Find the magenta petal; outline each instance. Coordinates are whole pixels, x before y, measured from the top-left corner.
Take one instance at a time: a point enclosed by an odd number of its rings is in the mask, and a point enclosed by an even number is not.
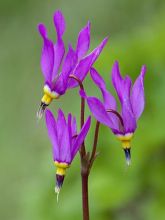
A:
[[[69,134],[70,143],[71,145],[72,137],[72,116],[70,112],[68,115],[68,123],[67,121]]]
[[[54,79],[58,72],[61,64],[62,62],[63,57],[65,53],[65,48],[64,43],[62,39],[62,37],[65,31],[65,21],[63,16],[61,12],[60,11],[56,11],[54,15],[54,24],[56,29],[57,35],[57,42],[54,46],[54,64],[52,80],[54,80]]]
[[[119,125],[114,125],[113,122],[106,111],[105,107],[104,106],[99,99],[98,99],[94,97],[88,97],[87,100],[88,105],[90,110],[96,119],[101,123],[111,128],[111,129],[115,129],[117,127],[115,126],[119,127],[117,126]]]
[[[57,124],[57,128],[58,138],[58,142],[60,145],[61,147],[61,142],[63,134],[63,131],[67,125],[66,122],[66,120],[64,114],[60,108],[58,111]]]
[[[54,64],[52,77],[52,81],[54,80],[57,75],[61,65],[65,52],[65,47],[63,42],[62,39],[57,39],[57,43],[54,46]]]
[[[61,162],[65,162],[70,164],[71,162],[71,146],[69,134],[68,127],[66,126],[63,131],[61,142],[60,151],[60,158]]]
[[[53,157],[55,161],[58,157],[59,159],[59,148],[57,136],[57,131],[56,122],[53,115],[50,110],[46,110],[45,116],[46,122],[46,124],[48,131],[49,138],[52,144],[53,148]]]
[[[120,102],[122,98],[123,86],[123,79],[120,73],[119,66],[118,62],[116,61],[113,66],[112,71],[112,82],[115,89],[120,100]]]
[[[59,162],[65,162],[70,163],[71,161],[71,155],[70,144],[70,140],[68,126],[66,122],[66,120],[64,114],[60,108],[58,112],[57,127],[58,138],[59,148]]]
[[[79,61],[87,52],[89,48],[90,44],[90,23],[88,22],[87,26],[84,27],[80,32],[78,37],[76,51],[78,58]]]
[[[89,130],[91,122],[91,117],[89,116],[82,128],[74,143],[72,147],[71,155],[72,159],[73,160],[78,150],[80,149],[81,145],[83,142]]]
[[[109,39],[105,38],[98,47],[93,50],[90,54],[81,60],[77,66],[74,71],[74,75],[82,81],[83,81],[89,71],[91,67],[94,63],[100,54],[102,50],[107,42],[107,40]],[[68,88],[73,88],[77,86],[78,86],[78,84],[75,80],[71,79],[70,79],[68,84]]]
[[[144,109],[145,102],[144,91],[144,86],[143,84],[144,78],[146,71],[146,66],[142,66],[141,72],[137,79],[136,80],[133,86],[132,91],[131,97],[131,101],[133,112],[135,116],[136,120],[140,117]]]
[[[54,63],[54,48],[53,43],[52,41],[48,39],[47,35],[47,31],[45,26],[43,24],[39,24],[38,27],[39,32],[41,36],[43,39],[43,45],[41,57],[41,68],[46,82],[47,80],[50,84],[51,83],[53,67]]]
[[[65,31],[65,20],[63,15],[61,11],[57,10],[54,14],[54,23],[57,33],[57,37],[61,38]]]
[[[131,84],[131,79],[127,76],[126,76],[122,83],[123,92],[122,93],[121,98],[122,114],[123,121],[124,123],[125,133],[132,132],[134,132],[136,128],[136,121],[135,117],[133,113],[130,98],[130,94]]]
[[[106,109],[111,109],[116,110],[116,101],[115,99],[111,94],[106,88],[106,86],[105,82],[101,76],[99,74],[94,68],[91,68],[90,71],[91,76],[96,85],[99,87],[102,93],[104,100],[104,105]]]
[[[64,62],[61,74],[60,75],[55,84],[55,86],[54,90],[60,94],[64,94],[66,89],[67,89],[67,84],[69,75],[71,74],[76,64],[77,60],[77,56],[75,52],[72,48],[73,47],[69,46],[69,50],[64,61]]]
[[[72,120],[72,126],[71,124],[72,128],[72,137],[76,135],[77,133],[77,127],[76,118],[74,116]]]
[[[130,98],[131,81],[131,79],[127,76],[123,79],[120,73],[118,62],[115,62],[115,63],[112,70],[112,82],[121,103],[122,115],[123,120],[124,124],[124,131],[125,133],[130,132],[134,132],[134,131],[136,128],[136,120],[134,115],[132,109]]]

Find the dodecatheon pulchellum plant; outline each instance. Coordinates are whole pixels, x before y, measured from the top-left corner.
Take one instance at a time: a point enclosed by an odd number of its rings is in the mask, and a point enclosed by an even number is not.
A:
[[[129,166],[130,162],[130,151],[131,145],[130,143],[137,126],[137,122],[142,113],[144,109],[145,102],[144,97],[144,88],[143,84],[144,76],[146,72],[146,67],[142,66],[140,75],[137,78],[133,86],[131,80],[129,76],[123,78],[120,73],[119,66],[118,62],[116,61],[113,66],[112,71],[112,83],[117,93],[119,100],[121,104],[121,114],[117,110],[117,104],[115,98],[111,94],[106,88],[106,85],[103,79],[93,67],[90,71],[91,76],[96,85],[98,86],[102,93],[103,99],[105,101],[101,102],[97,97],[87,97],[83,91],[80,91],[80,95],[86,98],[88,105],[90,110],[98,121],[109,127],[112,131],[122,143],[122,146],[125,152],[126,159]]]
[[[46,114],[45,114],[48,133],[50,139],[53,147],[53,157],[54,163],[57,168],[56,175],[56,184],[55,191],[58,195],[62,186],[66,172],[66,170],[70,165],[76,154],[80,148],[87,134],[90,127],[91,120],[90,116],[89,116],[78,135],[77,131],[76,120],[71,114],[68,114],[68,118],[66,120],[63,111],[59,109],[57,120],[54,117],[51,111],[50,110],[46,110]]]
[[[76,48],[74,51],[71,45],[70,45],[67,53],[64,59],[65,52],[65,48],[64,43],[62,38],[65,31],[65,21],[63,16],[60,11],[56,11],[54,15],[54,23],[57,35],[57,41],[54,45],[53,41],[48,38],[47,29],[43,24],[39,24],[38,27],[39,32],[43,40],[43,46],[41,56],[41,67],[43,75],[45,80],[44,85],[44,96],[42,97],[41,104],[40,108],[37,115],[40,119],[46,107],[50,104],[52,100],[58,98],[65,93],[67,89],[72,88],[78,86],[78,82],[69,77],[72,73],[82,82],[89,71],[89,70],[100,54],[105,45],[107,41],[107,38],[104,39],[99,46],[95,48],[91,53],[87,55],[89,49],[90,43],[90,23],[88,22],[86,26],[81,30],[78,36]]]

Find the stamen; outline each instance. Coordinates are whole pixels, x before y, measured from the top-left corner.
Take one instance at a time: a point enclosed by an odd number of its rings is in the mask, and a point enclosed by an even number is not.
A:
[[[130,148],[125,148],[124,150],[126,161],[126,163],[129,167],[131,164],[131,153]]]
[[[44,103],[42,101],[38,111],[37,112],[37,119],[39,119],[39,121],[42,117],[46,108],[47,106],[49,106]]]

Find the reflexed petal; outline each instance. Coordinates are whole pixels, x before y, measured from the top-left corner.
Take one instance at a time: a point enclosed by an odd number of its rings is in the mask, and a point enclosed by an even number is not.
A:
[[[70,163],[71,154],[70,151],[70,140],[68,126],[66,122],[66,120],[64,114],[60,108],[58,112],[57,125],[58,140],[59,146],[59,161],[62,162],[66,162]]]
[[[96,85],[99,87],[102,93],[104,100],[104,105],[106,109],[111,109],[116,110],[116,101],[115,99],[111,94],[106,88],[106,85],[104,80],[103,79],[94,68],[91,68],[90,71],[91,76]]]
[[[65,20],[63,15],[61,11],[57,10],[54,15],[54,23],[57,33],[57,37],[61,38],[65,31]]]
[[[63,42],[62,39],[57,39],[57,43],[54,46],[54,65],[53,70],[52,81],[54,80],[57,75],[60,68],[60,66],[62,62],[65,52],[65,47]]]
[[[122,84],[123,80],[122,77],[120,73],[119,66],[118,62],[116,61],[113,66],[112,71],[112,82],[115,89],[120,100],[120,102],[122,98],[123,86],[123,82]]]
[[[72,116],[70,112],[68,115],[68,123],[67,121],[68,126],[69,136],[70,141],[70,145],[71,145],[72,137]]]
[[[63,131],[62,136],[60,150],[60,161],[63,162],[70,163],[71,161],[71,149],[70,140],[68,127],[66,126]]]
[[[60,108],[58,111],[57,124],[58,141],[59,145],[61,146],[61,141],[63,133],[63,131],[67,126],[64,114]]]
[[[78,58],[79,61],[87,52],[89,48],[90,44],[90,23],[88,22],[87,26],[83,28],[80,32],[78,37],[76,51]]]
[[[112,82],[121,103],[122,115],[123,121],[124,123],[125,133],[130,132],[134,132],[134,131],[136,128],[136,122],[132,109],[130,98],[131,81],[131,79],[127,76],[123,79],[120,73],[118,62],[115,62],[115,63],[112,70]]]
[[[56,122],[53,115],[50,110],[46,110],[45,116],[47,129],[48,130],[48,134],[50,139],[53,146],[53,157],[55,161],[58,157],[59,159],[59,148],[57,136],[57,131]]]
[[[77,127],[76,118],[74,116],[72,119],[72,136],[76,135],[77,133]]]
[[[144,84],[143,86],[144,77],[146,72],[146,68],[144,65],[141,70],[141,72],[137,79],[136,80],[133,86],[132,91],[131,97],[131,101],[133,112],[136,118],[136,120],[140,117],[144,109],[145,102],[144,91]]]
[[[99,99],[98,99],[94,97],[88,97],[87,100],[88,105],[90,110],[96,119],[101,123],[113,129],[115,129],[116,126],[113,123],[111,119],[106,111],[106,110],[104,106]]]
[[[65,91],[67,87],[67,82],[68,78],[75,66],[77,61],[77,56],[75,52],[72,48],[73,47],[69,46],[69,49],[65,59],[64,62],[61,74],[60,75],[55,84],[55,86],[54,90],[60,94],[66,93],[65,92]]]
[[[87,134],[90,127],[91,121],[91,117],[89,116],[82,128],[74,143],[72,147],[72,151],[71,154],[72,160],[73,160],[78,150],[80,149],[81,145],[83,142]]]
[[[130,98],[130,92],[131,86],[132,82],[131,84],[131,80],[127,75],[123,81],[123,90],[121,98],[122,114],[122,119],[123,117],[125,131],[126,133],[130,132],[134,132],[134,131],[136,128],[136,120],[134,115],[132,109]]]
[[[98,47],[93,50],[90,54],[81,60],[77,66],[74,71],[74,75],[82,81],[83,81],[89,71],[91,67],[94,63],[100,54],[102,50],[107,42],[107,40],[109,39],[105,38]],[[70,79],[68,84],[68,88],[73,88],[77,86],[78,86],[78,84],[74,79]]]
[[[41,36],[43,39],[43,45],[41,57],[41,68],[46,82],[47,80],[50,84],[51,83],[53,67],[54,63],[54,48],[53,43],[52,41],[48,39],[47,35],[47,31],[45,26],[43,24],[39,24],[38,27],[39,32]]]
[[[54,24],[56,29],[57,35],[57,42],[54,46],[54,64],[52,80],[54,79],[58,72],[63,58],[65,52],[65,48],[64,43],[62,39],[62,37],[65,31],[65,21],[63,16],[61,12],[60,11],[56,11],[54,15]]]

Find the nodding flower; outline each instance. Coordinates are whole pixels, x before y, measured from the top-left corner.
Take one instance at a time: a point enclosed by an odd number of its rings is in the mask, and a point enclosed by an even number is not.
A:
[[[68,51],[65,56],[65,46],[63,41],[63,37],[65,30],[65,22],[63,14],[59,10],[54,13],[53,20],[57,35],[57,40],[55,44],[48,37],[47,30],[43,23],[38,25],[38,30],[43,40],[43,44],[41,56],[41,69],[45,80],[44,84],[44,88],[43,90],[44,94],[41,100],[40,108],[37,114],[38,118],[41,118],[46,107],[51,103],[53,99],[57,99],[58,98],[65,93],[67,89],[76,87],[78,84],[75,80],[68,77],[73,74],[82,81],[83,81],[92,66],[100,54],[106,43],[108,39],[106,37],[91,53],[87,54],[90,46],[90,21],[79,33],[77,41],[76,49],[74,50],[70,44]]]
[[[89,130],[91,122],[91,120],[90,115],[87,119],[84,125],[79,133],[77,133],[76,118],[69,114],[68,115],[67,119],[66,119],[62,110],[59,110],[57,119],[55,119],[51,111],[50,110],[46,110],[46,115],[45,113],[47,127],[49,138],[52,144],[53,148],[53,157],[54,163],[57,168],[56,173],[56,184],[55,191],[57,194],[57,199],[61,188],[63,184],[64,178],[66,173],[66,169],[68,169],[81,146]]]
[[[90,73],[94,83],[98,86],[102,93],[103,99],[102,103],[98,98],[94,97],[89,97],[80,89],[80,95],[86,99],[90,110],[93,114],[96,119],[101,123],[109,127],[116,136],[121,142],[125,153],[127,164],[130,165],[131,159],[131,155],[130,151],[131,147],[131,141],[134,133],[137,127],[137,122],[142,113],[144,109],[145,102],[144,95],[144,87],[143,82],[146,71],[146,67],[142,66],[140,74],[133,85],[129,76],[123,78],[120,73],[119,66],[118,62],[116,61],[113,66],[112,71],[112,84],[115,89],[121,105],[121,113],[118,112],[117,107],[117,103],[115,99],[110,92],[106,89],[106,85],[104,80],[94,68],[91,68]]]

